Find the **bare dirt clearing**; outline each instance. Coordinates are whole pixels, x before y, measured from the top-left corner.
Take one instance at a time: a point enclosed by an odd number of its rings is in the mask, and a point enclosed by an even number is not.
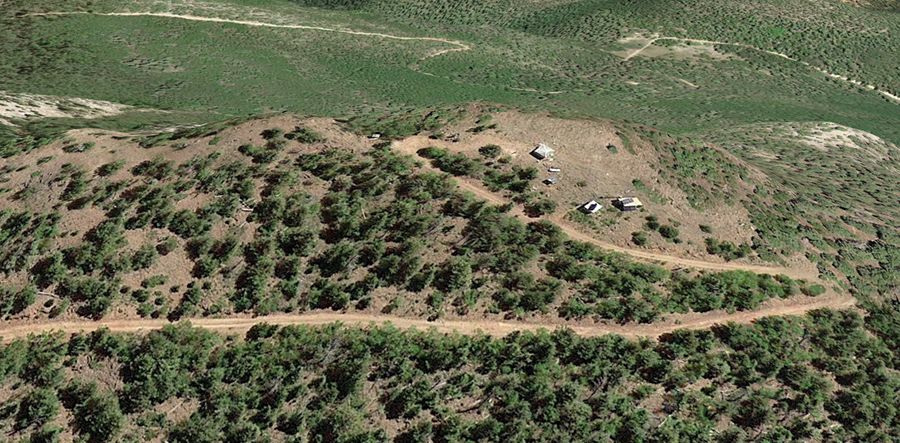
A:
[[[637,45],[642,45],[634,49],[620,51],[612,53],[622,57],[624,61],[628,61],[639,55],[651,57],[655,56],[668,55],[677,58],[684,58],[692,55],[703,54],[709,56],[723,58],[729,57],[716,52],[715,46],[729,46],[749,49],[782,58],[802,65],[812,69],[830,78],[875,92],[896,103],[900,103],[900,97],[879,89],[875,86],[831,72],[805,61],[800,60],[781,52],[762,49],[748,44],[689,38],[662,36],[655,34],[648,36],[638,34],[618,40],[619,43],[629,47]],[[679,46],[671,48],[664,48],[653,45],[660,41],[674,41],[695,46]]]
[[[15,125],[8,119],[19,120],[37,118],[98,118],[116,115],[134,109],[129,106],[112,102],[74,97],[63,97],[33,94],[23,94],[0,91],[0,124],[11,126]]]
[[[888,159],[892,152],[897,152],[897,147],[868,132],[830,122],[823,122],[814,126],[806,131],[801,131],[794,134],[801,140],[813,147],[822,150],[847,148],[861,150],[875,159],[882,160]]]

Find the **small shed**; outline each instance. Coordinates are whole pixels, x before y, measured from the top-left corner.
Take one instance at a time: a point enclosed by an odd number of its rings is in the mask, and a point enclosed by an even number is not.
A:
[[[585,203],[578,208],[579,211],[586,214],[594,214],[598,212],[602,209],[602,205],[594,200],[590,201]]]
[[[548,172],[553,173],[557,173],[561,172],[561,169],[558,167],[549,167],[547,170]]]
[[[371,140],[377,140],[381,138],[382,134],[377,132],[376,133],[372,133],[368,138]]]
[[[552,157],[555,151],[547,145],[543,143],[539,143],[530,153],[533,157],[539,160],[547,159]]]
[[[615,200],[614,205],[623,211],[632,211],[640,209],[644,206],[638,198],[634,197],[623,197]]]
[[[544,184],[549,185],[553,185],[557,183],[558,181],[558,177],[556,176],[552,176],[547,178],[543,181]]]

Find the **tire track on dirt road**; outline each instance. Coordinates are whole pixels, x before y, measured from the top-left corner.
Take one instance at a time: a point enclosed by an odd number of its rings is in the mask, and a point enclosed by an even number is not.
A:
[[[274,315],[256,317],[194,318],[184,320],[196,327],[218,332],[243,332],[258,324],[319,326],[337,323],[357,327],[391,325],[400,329],[433,330],[442,333],[458,333],[464,335],[474,335],[483,334],[494,337],[502,337],[515,332],[533,332],[541,330],[569,329],[579,336],[590,337],[614,334],[629,338],[655,338],[680,329],[691,330],[706,329],[716,324],[735,323],[748,324],[765,317],[792,315],[801,315],[812,310],[824,308],[840,309],[853,307],[855,301],[846,297],[825,297],[801,297],[764,303],[760,309],[733,313],[717,311],[703,313],[670,315],[670,320],[663,323],[618,325],[612,324],[602,324],[590,325],[561,322],[528,322],[498,321],[482,319],[457,319],[432,321],[377,314],[337,312],[333,311]],[[60,331],[68,335],[89,332],[105,328],[117,333],[141,333],[176,324],[162,319],[132,319],[128,320],[91,320],[24,322],[6,322],[0,325],[0,339],[5,342],[33,334]]]

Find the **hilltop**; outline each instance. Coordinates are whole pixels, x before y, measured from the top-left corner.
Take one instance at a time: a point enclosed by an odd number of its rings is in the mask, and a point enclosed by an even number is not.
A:
[[[900,125],[900,8],[891,0],[691,0],[0,0],[0,393],[0,433],[16,442],[395,442],[829,442],[898,440],[900,392],[900,206],[898,200]],[[554,153],[540,160],[530,154],[538,144]],[[616,208],[620,196],[643,205]]]
[[[728,208],[748,215],[738,223],[717,219],[711,237],[756,217],[750,194],[721,200],[717,188],[746,192],[784,180],[711,145],[698,146],[639,127],[604,121],[572,120],[476,106],[471,108],[345,120],[280,115],[169,131],[130,133],[85,128],[10,158],[0,177],[5,316],[1,337],[14,340],[0,350],[1,398],[12,412],[0,424],[14,438],[107,441],[126,439],[181,442],[322,438],[338,441],[414,441],[418,438],[501,441],[512,433],[548,440],[558,436],[622,440],[759,436],[842,440],[893,433],[892,312],[881,296],[869,297],[878,281],[841,273],[841,281],[815,274],[807,281],[767,273],[809,274],[807,256],[785,249],[730,260],[659,238],[639,247],[624,234],[655,212],[663,222],[682,222]],[[632,176],[647,182],[646,209],[629,215],[601,214],[595,220],[617,220],[601,230],[570,216],[567,191],[585,192],[626,185]],[[589,180],[598,163],[625,165],[582,187],[543,188],[535,161],[524,157],[535,137],[554,143],[567,180]],[[865,166],[871,154],[883,161],[893,148],[854,133],[859,149],[842,152]],[[694,176],[670,168],[670,158],[704,160],[717,168]],[[859,275],[890,274],[890,263],[859,260]],[[819,141],[839,137],[834,127],[794,128]],[[542,200],[558,202],[558,209],[535,215],[524,208]],[[846,277],[867,312],[864,320],[841,284]],[[522,184],[492,191],[491,183]],[[512,407],[534,414],[509,416]],[[744,170],[729,179],[714,174]],[[374,127],[387,136],[371,140]],[[686,254],[698,267],[683,267]]]
[[[676,181],[659,175],[664,157],[636,135],[620,155],[605,150],[604,156],[627,156],[634,167],[606,175],[608,180],[549,188],[542,184],[537,162],[522,151],[526,139],[542,136],[558,142],[560,166],[585,154],[596,141],[574,135],[592,133],[605,140],[616,135],[610,124],[573,121],[570,129],[553,118],[506,112],[493,114],[472,108],[442,130],[491,122],[491,127],[446,143],[437,135],[373,141],[332,120],[278,116],[224,127],[140,136],[94,130],[74,130],[61,140],[14,158],[4,169],[2,220],[5,231],[3,264],[9,292],[39,291],[32,308],[13,304],[6,311],[27,318],[84,316],[98,318],[213,316],[245,311],[261,314],[325,308],[432,318],[444,317],[533,318],[557,323],[554,318],[649,322],[671,313],[725,309],[751,310],[766,299],[819,294],[826,289],[810,265],[797,260],[793,268],[764,262],[754,254],[729,263],[708,251],[697,223],[710,211],[737,211],[737,202],[716,202],[707,209],[691,205]],[[495,190],[462,175],[452,179],[417,156],[415,146],[426,145],[468,152],[494,142],[502,153],[489,158],[477,153],[467,162],[513,178],[494,178],[509,191]],[[581,200],[597,193],[626,191],[630,180],[643,180],[661,190],[636,190],[649,202],[642,213],[608,212],[588,220],[566,219]],[[714,221],[705,236],[718,244],[733,243],[721,237],[750,222],[744,219]],[[684,234],[667,240],[644,225],[657,218],[666,226],[680,226]],[[585,170],[566,169],[566,181],[590,180],[592,167],[582,159]],[[730,295],[705,292],[704,286],[726,282],[742,287]],[[541,200],[554,202],[546,215],[520,212]],[[652,237],[641,247],[632,242],[634,229]],[[741,269],[786,275],[760,279]],[[650,192],[665,192],[672,200],[656,200]],[[663,265],[633,263],[629,255]],[[725,180],[739,190],[748,184]],[[808,281],[794,283],[788,275]]]

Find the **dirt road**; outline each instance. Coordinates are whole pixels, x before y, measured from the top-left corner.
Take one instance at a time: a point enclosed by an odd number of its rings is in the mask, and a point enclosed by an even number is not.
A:
[[[413,37],[371,32],[306,25],[283,24],[246,20],[240,20],[172,13],[166,12],[124,12],[102,13],[82,11],[70,11],[68,12],[50,12],[26,14],[26,16],[53,16],[86,15],[132,17],[159,17],[201,22],[225,23],[256,27],[310,30],[410,41],[427,41],[444,43],[455,47],[436,51],[424,57],[420,61],[450,53],[471,50],[471,46],[460,41],[436,37]],[[838,74],[833,73],[804,61],[796,59],[780,52],[762,49],[747,44],[688,38],[659,36],[655,34],[647,43],[625,56],[624,61],[630,60],[658,41],[665,40],[717,45],[725,45],[755,50],[779,57],[805,66],[815,70],[831,78],[855,85],[876,92],[892,101],[900,103],[900,97],[860,81]],[[414,64],[412,69],[427,75],[434,75],[418,69]],[[565,91],[553,91],[548,94],[558,94]]]
[[[795,279],[803,279],[811,281],[817,280],[818,276],[803,270],[785,267],[766,266],[731,262],[711,262],[668,255],[645,250],[633,249],[602,241],[582,231],[576,226],[559,215],[542,217],[553,222],[567,235],[573,239],[594,245],[602,249],[625,254],[638,259],[655,262],[659,262],[673,266],[718,271],[743,270],[761,274],[769,274],[774,275],[783,274]],[[487,189],[480,183],[470,178],[456,176],[455,180],[461,189],[470,192],[476,196],[493,204],[500,205],[511,203],[508,199]],[[395,150],[418,158],[417,151],[422,148],[433,145],[434,141],[422,136],[414,136],[403,140],[394,142],[392,146]],[[514,216],[527,223],[538,219],[527,216],[520,206],[515,206],[510,215]],[[428,162],[424,161],[424,166],[430,170],[441,172]]]
[[[308,30],[337,33],[361,36],[368,36],[386,39],[406,41],[426,41],[447,44],[455,47],[435,51],[422,59],[432,58],[452,52],[465,51],[472,49],[469,45],[459,41],[436,37],[421,37],[401,36],[375,32],[371,32],[306,25],[284,24],[245,20],[238,20],[213,17],[178,14],[166,12],[122,12],[104,13],[80,11],[73,11],[69,12],[48,12],[27,14],[27,16],[54,16],[87,15],[121,17],[158,17],[200,22],[224,23],[255,27]]]
[[[674,315],[666,322],[650,324],[618,325],[599,324],[595,325],[571,324],[562,321],[543,323],[487,320],[481,319],[427,321],[423,319],[407,318],[375,314],[330,312],[332,311],[252,317],[208,318],[187,319],[193,326],[220,332],[244,332],[256,324],[265,323],[276,325],[323,325],[337,322],[353,326],[365,326],[389,324],[401,329],[435,330],[442,333],[457,333],[465,335],[485,334],[490,336],[501,337],[517,331],[536,331],[542,329],[568,328],[578,335],[587,337],[615,334],[631,338],[646,337],[654,338],[678,329],[705,329],[717,324],[732,322],[746,324],[767,316],[801,315],[811,310],[823,308],[841,309],[852,307],[855,301],[849,297],[799,297],[793,299],[770,301],[758,310],[730,314],[719,311],[695,314]],[[112,332],[135,333],[158,329],[172,323],[162,319],[131,319],[131,320],[8,322],[0,325],[0,339],[7,341],[45,332],[58,331],[70,334],[107,328]]]

